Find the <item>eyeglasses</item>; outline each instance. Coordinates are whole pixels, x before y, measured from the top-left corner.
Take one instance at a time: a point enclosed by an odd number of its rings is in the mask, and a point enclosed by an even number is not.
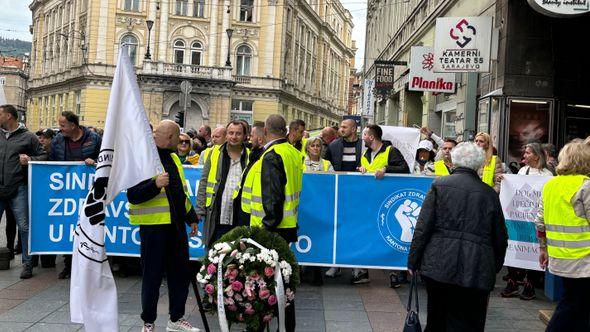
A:
[[[180,144],[190,144],[190,140],[182,140],[181,139]]]

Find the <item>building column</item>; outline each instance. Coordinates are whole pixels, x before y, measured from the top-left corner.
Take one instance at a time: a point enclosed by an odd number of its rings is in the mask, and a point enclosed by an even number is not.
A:
[[[152,54],[152,59],[156,59],[156,47],[155,43],[156,31],[155,31],[157,27],[156,22],[157,8],[157,4],[156,0],[149,0],[149,2],[147,10],[148,14],[148,18],[146,19],[153,21],[154,25],[150,34],[150,38],[148,42],[150,46],[150,51]],[[145,26],[145,27],[147,31],[147,26]]]
[[[163,1],[159,3],[161,7],[159,36],[158,41],[158,61],[163,62],[168,62],[166,58],[167,50],[168,43],[170,42],[168,39],[168,27],[169,5],[169,1]]]
[[[263,75],[266,76],[273,76],[273,62],[275,57],[274,53],[275,47],[274,39],[275,41],[275,34],[280,33],[282,34],[282,24],[277,27],[276,22],[276,8],[277,0],[268,0],[267,14],[266,18],[267,18],[266,30],[265,34],[266,36],[264,46],[265,52],[261,54],[263,55],[264,70]]]
[[[218,4],[218,0],[211,0],[210,24],[210,28],[209,29],[210,33],[209,40],[209,44],[207,52],[208,52],[208,66],[216,66],[217,36],[217,31],[218,11],[219,13]],[[218,65],[222,65],[222,63]]]
[[[220,31],[221,39],[220,53],[219,60],[219,65],[225,65],[228,54],[229,39],[227,35],[226,31],[230,26],[230,17],[231,9],[229,14],[226,9],[231,5],[230,0],[224,0],[223,8],[222,13],[223,16],[222,21],[222,31]],[[235,67],[235,65],[232,60],[232,66]]]

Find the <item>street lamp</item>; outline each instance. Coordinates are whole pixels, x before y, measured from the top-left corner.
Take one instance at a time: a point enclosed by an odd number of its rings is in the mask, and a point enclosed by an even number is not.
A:
[[[234,30],[230,28],[231,29],[227,29],[226,31],[228,38],[228,52],[227,59],[225,64],[227,67],[231,67],[230,53],[231,47],[231,38]]]
[[[148,29],[147,51],[146,51],[144,59],[151,60],[150,48],[150,44],[151,30],[153,26],[154,22],[155,21],[150,20],[146,20],[146,24]]]

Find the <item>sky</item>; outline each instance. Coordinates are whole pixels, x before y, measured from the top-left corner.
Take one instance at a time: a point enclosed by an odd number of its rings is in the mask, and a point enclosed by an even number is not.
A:
[[[0,36],[11,38],[16,38],[27,41],[32,41],[32,35],[28,32],[31,21],[31,15],[28,6],[31,2],[30,0],[0,0],[0,8],[2,8],[0,15]],[[354,26],[352,35],[353,39],[357,41],[356,45],[358,49],[356,53],[355,66],[359,70],[363,64],[366,17],[367,0],[340,0],[344,7],[350,11],[353,17]]]

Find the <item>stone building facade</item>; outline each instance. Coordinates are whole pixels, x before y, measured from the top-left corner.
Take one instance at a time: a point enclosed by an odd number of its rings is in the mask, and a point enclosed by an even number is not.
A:
[[[125,44],[134,63],[146,110],[152,124],[164,118],[176,119],[178,113],[184,114],[185,128],[198,128],[201,124],[222,125],[231,119],[262,120],[269,114],[281,113],[289,120],[297,118],[305,120],[312,128],[334,123],[347,111],[348,74],[352,65],[355,50],[351,39],[352,15],[337,1],[312,2],[285,0],[166,0],[34,0],[31,5],[33,42],[28,100],[29,108],[29,127],[56,127],[57,115],[64,110],[72,110],[80,115],[83,124],[103,127],[111,82],[119,50]],[[180,84],[187,80],[190,91],[181,91]],[[148,30],[150,20],[154,25]]]

